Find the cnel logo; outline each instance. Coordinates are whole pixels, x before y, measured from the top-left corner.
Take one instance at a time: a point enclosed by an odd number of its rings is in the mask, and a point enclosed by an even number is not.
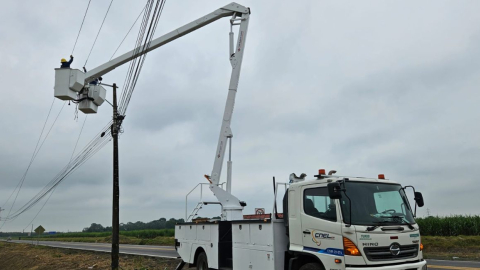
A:
[[[325,233],[317,232],[314,230],[311,232],[312,240],[317,246],[320,246],[321,244],[321,240],[334,240],[335,238],[334,236],[330,236],[330,234],[329,233]]]
[[[314,237],[318,239],[328,239],[333,240],[336,238],[332,236],[331,236],[327,233],[322,233],[314,232]]]

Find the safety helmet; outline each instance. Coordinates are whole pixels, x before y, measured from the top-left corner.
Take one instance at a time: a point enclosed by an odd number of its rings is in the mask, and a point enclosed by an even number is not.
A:
[[[67,62],[65,58],[62,58],[61,61],[61,63]]]

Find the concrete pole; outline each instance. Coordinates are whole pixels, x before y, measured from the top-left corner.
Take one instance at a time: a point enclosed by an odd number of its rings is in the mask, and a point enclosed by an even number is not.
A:
[[[111,266],[112,270],[116,270],[119,269],[119,171],[118,142],[119,122],[118,116],[117,105],[116,84],[113,84],[113,122],[111,131],[113,139],[113,194],[112,229],[112,248],[111,257],[112,261]]]

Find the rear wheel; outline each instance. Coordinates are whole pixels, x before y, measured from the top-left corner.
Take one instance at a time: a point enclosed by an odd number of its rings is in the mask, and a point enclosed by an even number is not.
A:
[[[208,270],[208,265],[207,256],[205,252],[201,252],[198,256],[197,260],[196,269],[199,270]]]
[[[324,270],[323,266],[318,263],[308,263],[301,266],[299,270]]]

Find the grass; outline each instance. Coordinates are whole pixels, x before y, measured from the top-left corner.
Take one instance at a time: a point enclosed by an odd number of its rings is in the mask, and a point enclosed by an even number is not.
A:
[[[444,259],[451,260],[455,257],[460,260],[473,260],[480,261],[480,236],[426,236],[422,235],[422,242],[425,248],[423,253],[425,258],[430,259]],[[174,245],[174,237],[164,237],[160,236],[150,239],[143,239],[135,237],[120,235],[120,243],[123,244],[150,245]],[[45,241],[87,242],[106,243],[111,243],[111,236],[103,237],[61,237],[57,238],[50,236],[42,238],[41,236],[38,240]],[[51,256],[59,257],[65,256],[58,252]],[[37,246],[36,249],[48,249],[48,247],[41,246]],[[2,253],[2,249],[0,247],[0,253]],[[0,242],[3,246],[5,243]],[[6,268],[9,269],[17,269],[15,268]],[[34,237],[35,241],[38,238]]]
[[[27,244],[20,244],[0,242],[0,254],[2,254],[2,258],[0,261],[0,269],[34,269],[38,270],[57,269],[90,269],[110,269],[111,258],[109,253],[64,249],[41,246],[35,246]],[[144,269],[155,270],[174,269],[179,262],[177,259],[170,259],[150,257],[127,255],[120,254],[120,258],[119,263],[122,269]]]
[[[161,230],[150,230],[128,231],[120,231],[120,244],[150,245],[174,245],[174,229],[165,229]],[[21,237],[22,240],[56,241],[71,242],[107,243],[111,243],[111,232],[90,233],[88,232],[78,232],[74,233],[66,233],[47,235],[49,234],[30,237]],[[14,239],[19,239],[15,237]]]
[[[111,243],[111,233],[106,236],[94,236],[90,235],[75,236],[64,237],[66,236],[57,237],[54,235],[43,236],[37,237],[21,237],[22,240],[56,241],[69,242],[77,242],[100,243]],[[157,236],[153,238],[140,238],[133,236],[127,236],[120,233],[119,240],[120,244],[148,245],[163,245],[174,246],[174,236]]]
[[[148,239],[152,239],[159,236],[166,237],[174,237],[174,229],[162,229],[160,230],[148,230],[126,231],[119,231],[120,235]],[[46,234],[41,236],[43,237],[64,238],[70,238],[75,237],[73,238],[92,237],[106,237],[111,236],[112,232],[74,232],[70,233],[59,233],[50,235]]]
[[[480,260],[480,236],[422,236],[422,242],[424,245],[424,257],[428,259],[447,259],[452,260],[455,256],[460,260]]]

